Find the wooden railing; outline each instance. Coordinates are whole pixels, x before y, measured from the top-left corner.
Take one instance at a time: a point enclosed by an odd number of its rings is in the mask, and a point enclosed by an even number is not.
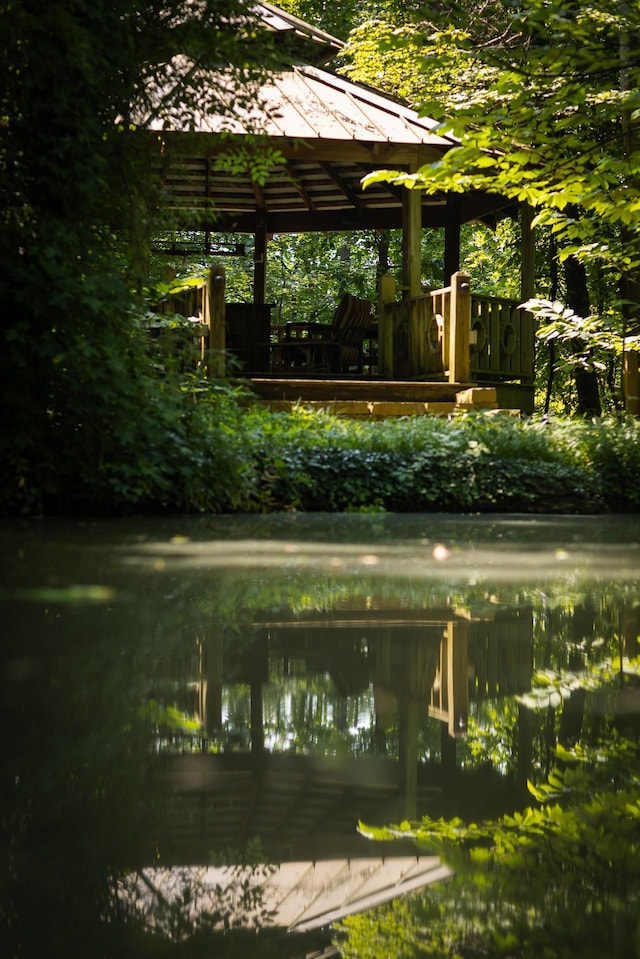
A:
[[[472,294],[470,276],[460,272],[453,275],[450,286],[399,301],[395,300],[395,282],[391,276],[383,277],[380,284],[379,325],[379,371],[389,379],[422,376],[446,377],[450,382],[465,382],[482,380],[534,382],[534,339],[532,316],[518,307],[517,301]]]
[[[471,324],[470,371],[473,379],[512,379],[527,384],[534,382],[534,331],[532,315],[519,307],[517,301],[478,295],[471,295]]]
[[[387,275],[381,278],[378,311],[378,373],[385,379],[425,378],[446,379],[453,383],[486,382],[507,382],[534,383],[534,333],[532,316],[518,307],[517,301],[472,294],[470,276],[460,272],[453,275],[449,286],[397,301],[394,277]],[[236,347],[230,323],[237,305],[225,303],[225,276],[223,267],[213,266],[207,278],[200,284],[175,296],[168,310],[201,318],[201,365],[212,376],[225,375],[224,349]],[[268,369],[269,316],[264,307],[256,308],[248,304],[240,311],[246,322],[239,334],[241,340],[264,345],[265,356],[252,353],[247,358],[249,369]]]
[[[225,373],[224,351],[226,347],[226,334],[225,273],[224,268],[213,265],[206,278],[172,294],[156,307],[156,312],[168,318],[176,314],[193,320],[193,334],[197,364],[204,372],[211,376],[221,376]]]

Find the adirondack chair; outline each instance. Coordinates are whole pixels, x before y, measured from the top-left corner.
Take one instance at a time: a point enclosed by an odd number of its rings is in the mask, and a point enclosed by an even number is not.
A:
[[[336,374],[341,373],[361,373],[364,365],[363,343],[374,330],[373,304],[368,301],[349,294],[344,294],[330,324],[311,322],[287,322],[283,347],[284,366],[289,370]]]

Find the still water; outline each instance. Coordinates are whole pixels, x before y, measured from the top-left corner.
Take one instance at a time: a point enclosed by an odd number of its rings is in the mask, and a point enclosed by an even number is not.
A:
[[[543,518],[293,514],[264,517],[7,524],[0,526],[1,697],[3,715],[1,957],[128,957],[367,957],[640,957],[640,517]]]

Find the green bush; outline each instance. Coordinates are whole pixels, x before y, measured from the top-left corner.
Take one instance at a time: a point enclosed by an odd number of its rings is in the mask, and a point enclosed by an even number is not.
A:
[[[54,455],[52,442],[38,472],[13,473],[12,483],[1,483],[3,512],[164,512],[371,511],[437,511],[586,512],[639,509],[640,503],[640,424],[634,419],[585,421],[467,414],[447,419],[420,417],[381,421],[349,420],[300,407],[289,413],[270,413],[243,388],[186,377],[154,373],[150,364],[138,366],[144,373],[122,398],[120,409],[109,391],[109,403],[100,413],[104,429],[93,431],[77,417],[77,429],[61,431],[60,453]]]
[[[597,465],[592,449],[604,447],[599,424],[594,424],[587,436],[581,423],[495,417],[479,414],[446,420],[425,417],[377,422],[347,421],[301,410],[273,421],[269,442],[259,451],[263,484],[272,507],[323,510],[383,509],[397,511],[505,511],[592,512],[623,501],[621,484],[612,487],[606,480],[614,468],[602,451]],[[626,442],[624,464],[616,463],[617,475],[631,463],[640,450],[637,432]],[[609,457],[615,462],[614,439],[609,440]],[[606,436],[609,425],[602,424]],[[624,503],[633,502],[627,494]],[[567,437],[577,436],[572,444]]]

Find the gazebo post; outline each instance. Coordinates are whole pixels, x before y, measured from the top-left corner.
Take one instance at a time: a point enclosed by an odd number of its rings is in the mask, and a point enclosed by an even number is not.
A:
[[[256,212],[255,233],[254,260],[253,299],[254,305],[264,305],[266,298],[266,275],[267,253],[267,218],[264,210],[260,209]]]
[[[378,287],[378,369],[383,378],[392,380],[394,369],[394,316],[390,306],[395,302],[396,290],[395,278],[389,274],[385,274],[380,277]]]
[[[410,297],[419,295],[421,288],[421,193],[419,189],[404,189],[402,197],[403,207],[402,214],[403,235],[402,240],[403,275],[402,285],[406,296]]]
[[[207,285],[207,306],[205,312],[205,321],[209,328],[209,355],[207,359],[208,373],[211,378],[224,376],[224,351],[226,347],[225,285],[225,270],[223,266],[215,264],[210,267]]]
[[[470,277],[466,273],[457,272],[451,276],[451,294],[449,340],[449,383],[468,383],[470,379],[470,343],[471,309]]]
[[[402,194],[403,214],[403,242],[402,246],[403,260],[403,275],[402,284],[405,298],[417,297],[421,291],[421,245],[422,223],[421,193],[419,189],[404,189]],[[421,375],[425,370],[426,331],[424,324],[424,314],[412,304],[409,311],[409,332],[408,336],[409,366],[411,375]]]
[[[460,237],[461,225],[460,202],[459,196],[455,194],[448,194],[446,200],[445,238],[444,243],[444,267],[443,286],[448,286],[453,275],[460,270]]]

